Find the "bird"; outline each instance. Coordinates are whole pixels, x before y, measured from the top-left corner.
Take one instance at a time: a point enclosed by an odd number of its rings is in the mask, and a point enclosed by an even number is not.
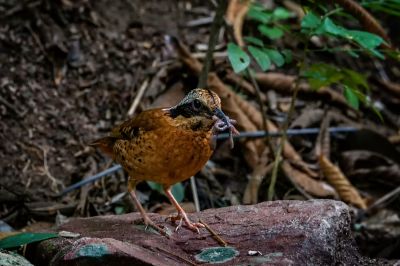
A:
[[[98,148],[122,166],[129,176],[128,183],[128,191],[137,209],[141,214],[144,224],[153,228],[161,234],[166,236],[166,231],[150,219],[137,197],[136,192],[136,185],[143,181],[151,181],[161,184],[167,197],[177,210],[177,215],[169,217],[172,222],[180,221],[175,230],[176,232],[182,225],[193,231],[199,232],[199,228],[205,227],[203,224],[190,221],[187,214],[176,200],[171,192],[171,186],[187,179],[196,174],[204,166],[211,156],[215,147],[215,136],[220,132],[228,130],[232,148],[233,144],[232,135],[240,134],[233,125],[237,122],[225,115],[221,108],[221,100],[216,93],[208,89],[197,88],[190,91],[177,105],[167,108],[159,108],[146,110],[131,118],[112,129],[110,134],[91,143],[90,145]]]

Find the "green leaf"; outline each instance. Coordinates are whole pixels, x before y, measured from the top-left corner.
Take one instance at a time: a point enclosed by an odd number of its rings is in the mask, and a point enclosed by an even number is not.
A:
[[[347,32],[347,37],[348,39],[352,39],[357,42],[360,46],[368,50],[373,49],[377,47],[382,44],[384,40],[379,36],[365,31],[349,30]]]
[[[15,235],[9,236],[1,240],[0,241],[0,249],[3,248],[3,249],[16,248],[22,245],[29,244],[35,242],[41,241],[52,238],[58,237],[58,233],[21,233]]]
[[[272,20],[272,16],[271,12],[265,11],[262,7],[252,4],[247,14],[247,16],[248,18],[253,20],[258,21],[265,24],[271,21]]]
[[[345,75],[344,76],[343,84],[344,83],[350,87],[356,89],[360,87],[361,87],[366,90],[369,90],[369,86],[365,76],[364,76],[361,74],[352,70],[344,68],[342,71]]]
[[[338,36],[347,37],[348,35],[348,31],[344,28],[335,24],[329,17],[324,19],[322,24],[320,28],[322,31],[330,34]]]
[[[265,51],[268,55],[272,61],[277,67],[281,67],[285,63],[285,59],[279,51],[271,49],[265,49]]]
[[[162,194],[164,193],[164,191],[162,185],[158,183],[151,181],[146,181],[146,182],[152,190],[157,191]]]
[[[265,45],[263,43],[262,40],[259,39],[254,37],[248,36],[246,37],[244,37],[244,39],[247,43],[255,45],[262,47]]]
[[[126,211],[124,207],[122,206],[116,206],[114,209],[115,214],[119,215],[125,213]]]
[[[350,49],[351,50],[346,50],[347,53],[351,56],[355,58],[359,58],[358,52],[357,54],[355,51],[354,51]]]
[[[292,54],[291,50],[286,49],[281,52],[284,55],[285,59],[285,63],[290,64],[292,61]]]
[[[319,27],[321,23],[321,19],[316,15],[312,12],[308,12],[303,18],[301,22],[301,25],[302,29],[313,30]]]
[[[284,33],[280,28],[274,27],[270,27],[263,25],[259,25],[258,28],[259,32],[265,36],[273,40],[278,39],[282,37]]]
[[[249,66],[250,62],[250,58],[240,47],[233,43],[229,43],[227,49],[228,53],[228,57],[235,73],[238,73],[244,70]]]
[[[293,14],[286,9],[282,7],[277,7],[273,12],[273,14],[272,14],[275,19],[282,20],[290,18],[292,15]]]
[[[307,70],[303,72],[302,76],[303,76],[307,78],[311,88],[314,89],[318,89],[322,87],[327,86],[331,84],[336,83],[343,79],[343,75],[340,70],[336,68],[333,66],[325,64],[312,64]]]
[[[347,86],[344,86],[344,95],[347,101],[350,105],[351,106],[357,110],[359,109],[359,100],[357,96],[352,89]]]
[[[293,52],[287,49],[286,49],[282,51],[282,53],[285,58],[286,65],[287,64],[293,63],[292,62],[293,58],[292,53]]]
[[[172,186],[171,191],[174,196],[174,197],[178,202],[182,202],[183,198],[184,200],[184,195],[185,193],[183,185],[179,182]]]
[[[379,36],[366,31],[350,30],[343,27],[337,25],[329,18],[325,18],[321,26],[316,30],[316,34],[328,34],[336,36],[341,37],[354,42],[375,56],[381,59],[385,58],[383,54],[379,52],[379,51],[375,49],[385,41]]]
[[[182,184],[181,183],[177,183],[171,187],[171,191],[177,201],[180,202],[183,200],[184,196],[184,189]],[[165,195],[164,189],[162,185],[158,183],[150,181],[146,181],[146,182],[150,187],[151,189],[160,193],[161,194]]]
[[[268,53],[266,53],[258,48],[253,46],[249,46],[248,49],[250,53],[255,59],[263,71],[265,71],[269,69],[271,65],[271,61],[267,54]]]

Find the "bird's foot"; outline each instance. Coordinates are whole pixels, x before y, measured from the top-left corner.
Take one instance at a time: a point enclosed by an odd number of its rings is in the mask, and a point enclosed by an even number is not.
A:
[[[147,217],[143,219],[143,223],[145,226],[145,231],[146,231],[150,228],[154,229],[156,231],[162,235],[168,237],[168,235],[165,229],[159,226],[153,222],[154,221],[150,220],[151,219]]]
[[[171,219],[171,222],[175,223],[176,221],[180,221],[175,229],[175,231],[177,231],[183,226],[195,232],[200,233],[199,228],[201,228],[206,227],[201,223],[195,223],[190,221],[187,216],[186,213],[179,213],[175,216],[172,216],[167,218]]]

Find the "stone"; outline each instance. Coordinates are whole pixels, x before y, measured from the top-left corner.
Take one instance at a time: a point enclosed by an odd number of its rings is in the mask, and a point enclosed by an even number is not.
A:
[[[2,250],[0,248],[0,265],[3,266],[33,266],[33,264],[32,264],[22,256],[16,253],[10,251]]]
[[[184,228],[175,233],[173,225],[162,216],[157,214],[148,214],[156,223],[167,227],[172,233],[169,239],[137,224],[142,219],[138,213],[72,219],[67,223],[59,227],[57,231],[66,231],[80,234],[78,238],[59,238],[47,240],[35,245],[29,245],[27,253],[32,262],[37,265],[120,265],[187,265],[204,264],[204,260],[216,263],[221,259],[221,265],[335,265],[339,264],[352,265],[366,264],[375,262],[359,255],[351,230],[349,209],[343,202],[331,200],[311,200],[307,201],[276,201],[247,206],[242,205],[216,209],[209,209],[189,216],[192,221],[203,220],[223,239],[228,243],[228,247],[222,248],[206,229],[200,229],[200,235]]]

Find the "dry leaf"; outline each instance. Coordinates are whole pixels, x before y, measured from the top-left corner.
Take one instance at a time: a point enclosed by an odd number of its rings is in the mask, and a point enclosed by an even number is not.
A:
[[[311,126],[317,123],[322,120],[324,114],[324,110],[320,109],[316,109],[315,106],[313,107],[306,107],[299,116],[294,119],[290,126],[290,128],[306,128]]]
[[[321,181],[316,180],[312,178],[303,172],[298,170],[291,166],[289,162],[283,161],[281,166],[285,174],[289,178],[303,189],[310,194],[314,196],[321,197],[335,197],[336,195],[335,190],[329,185]]]
[[[314,151],[315,151],[315,158],[319,158],[320,155],[323,155],[329,158],[330,152],[330,134],[328,131],[329,126],[330,122],[330,117],[325,111],[325,114],[320,127],[320,131],[316,140],[316,143]]]
[[[390,92],[388,93],[390,93],[395,96],[400,97],[400,84],[394,82],[382,80],[378,80],[379,83],[385,88]]]
[[[256,95],[256,92],[252,84],[250,83],[242,77],[238,75],[231,71],[230,70],[226,76],[225,75],[225,80],[232,84],[240,87],[245,90],[248,94],[255,95]],[[266,98],[265,94],[261,93],[260,96],[262,101],[264,102],[266,99]]]
[[[150,108],[158,108],[177,105],[176,104],[180,101],[178,100],[184,98],[185,94],[184,87],[183,89],[183,84],[180,82],[175,84],[160,95],[159,95],[151,105]]]
[[[226,18],[227,22],[233,27],[233,31],[235,39],[239,46],[243,47],[245,44],[243,40],[242,33],[243,24],[250,5],[250,0],[231,0],[227,9]]]
[[[352,180],[356,179],[365,182],[366,181],[374,187],[379,184],[392,188],[400,185],[400,165],[382,154],[365,150],[352,150],[341,153],[340,165],[346,175]]]
[[[326,156],[322,155],[319,158],[319,160],[321,169],[328,182],[334,187],[343,201],[350,204],[362,209],[366,209],[367,207],[365,202],[360,195],[356,189],[349,181],[344,175],[339,168],[332,163]]]
[[[251,174],[244,193],[243,200],[243,204],[254,204],[258,203],[258,192],[262,181],[268,173],[272,170],[273,166],[273,163],[268,164],[269,159],[268,157],[269,153],[269,149],[265,148],[258,163]]]
[[[289,93],[293,93],[294,85],[296,80],[295,76],[278,73],[269,72],[269,73],[256,73],[256,79],[262,89],[268,90],[272,89],[277,91],[277,92],[289,94]],[[347,108],[350,108],[345,98],[342,94],[327,87],[322,88],[318,90],[311,90],[308,84],[303,81],[299,86],[299,94],[308,94],[315,95],[323,99],[325,99]]]

